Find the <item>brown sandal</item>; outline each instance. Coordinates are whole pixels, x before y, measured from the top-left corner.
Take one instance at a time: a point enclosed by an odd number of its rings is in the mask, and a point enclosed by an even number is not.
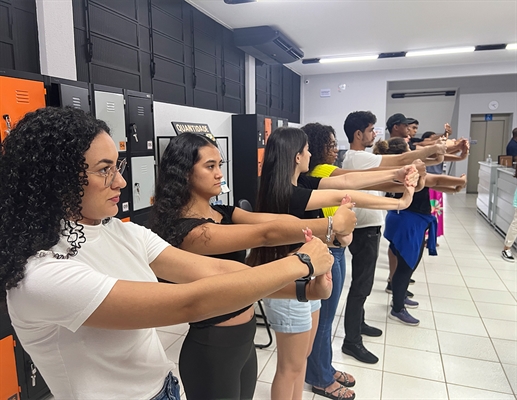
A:
[[[350,378],[354,378],[352,376],[346,373],[341,371],[336,371],[340,374],[339,378],[334,379],[340,384],[345,387],[351,387],[355,386],[356,382],[355,380],[353,381],[350,380]]]
[[[343,386],[338,387],[338,388],[331,392],[328,392],[324,389],[320,389],[313,386],[312,388],[312,392],[319,395],[335,400],[354,400],[355,398],[355,393],[351,390]],[[349,392],[353,394],[349,397],[345,397]],[[345,390],[342,392],[343,388]]]

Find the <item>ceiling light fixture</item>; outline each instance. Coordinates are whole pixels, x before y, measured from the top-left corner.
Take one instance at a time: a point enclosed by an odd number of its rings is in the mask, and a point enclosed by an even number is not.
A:
[[[512,43],[508,44],[499,44],[483,45],[436,49],[415,51],[407,51],[381,53],[376,55],[341,57],[328,57],[304,59],[302,61],[303,64],[332,63],[339,62],[360,61],[367,60],[391,58],[412,57],[418,56],[452,54],[463,53],[478,51],[499,50],[505,49],[510,50],[517,50],[517,43]]]
[[[367,55],[365,56],[359,56],[343,57],[321,58],[318,63],[326,63],[343,62],[360,61],[378,59],[379,55]]]
[[[463,47],[447,48],[439,49],[435,49],[415,51],[409,51],[406,53],[406,57],[424,56],[431,55],[453,54],[471,52],[475,52],[475,46],[467,46]]]

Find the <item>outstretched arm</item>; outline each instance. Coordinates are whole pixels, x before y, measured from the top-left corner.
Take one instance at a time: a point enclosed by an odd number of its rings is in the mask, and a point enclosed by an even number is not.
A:
[[[447,193],[455,193],[460,191],[466,187],[467,181],[466,176],[467,175],[463,174],[459,177],[450,176],[446,175],[436,175],[428,174],[426,178],[425,186],[432,188],[435,190]]]
[[[357,171],[337,176],[333,176],[321,179],[319,184],[318,189],[364,189],[362,188],[381,186],[383,184],[395,181],[404,182],[406,178],[411,179],[411,174],[415,172],[411,165],[407,165],[397,169],[374,171]]]
[[[387,210],[401,210],[406,208],[410,205],[414,191],[414,187],[406,187],[402,199],[396,199],[385,197],[377,196],[358,191],[348,190],[313,190],[306,209],[311,210],[338,205],[341,200],[345,195],[349,195],[357,207],[361,208]]]
[[[275,246],[303,242],[304,238],[303,229],[310,228],[316,237],[322,237],[326,235],[328,228],[328,220],[324,218],[302,220],[291,215],[277,214],[266,214],[266,219],[259,213],[249,212],[236,208],[232,216],[233,225],[207,223],[196,227],[185,237],[181,245],[182,249],[197,254],[210,255],[223,254],[250,248]],[[354,229],[355,215],[350,209],[352,205],[343,205],[336,212],[333,218],[333,228],[335,232],[347,234]],[[277,220],[268,220],[270,216],[278,216]],[[265,219],[268,222],[259,222]]]
[[[428,160],[430,157],[444,155],[446,151],[446,146],[444,143],[440,143],[417,150],[408,152],[402,154],[394,155],[383,155],[382,160],[380,166],[391,166],[406,165],[412,163],[414,160],[419,159],[423,160],[427,165],[431,165],[438,164],[444,160],[437,158],[432,160]]]
[[[191,283],[174,285],[148,282],[117,281],[105,299],[86,321],[83,325],[105,329],[138,329],[170,325],[201,320],[238,310],[280,289],[296,279],[307,275],[308,267],[296,257],[288,257],[253,268],[243,266],[244,270],[204,278]],[[324,274],[331,269],[332,257],[324,244],[316,238],[303,246],[301,250],[310,256],[316,275]],[[184,266],[182,260],[174,259],[177,264],[170,265],[170,269],[180,269]],[[206,263],[211,263],[213,259],[196,256]],[[224,262],[234,264],[230,261],[219,260]]]

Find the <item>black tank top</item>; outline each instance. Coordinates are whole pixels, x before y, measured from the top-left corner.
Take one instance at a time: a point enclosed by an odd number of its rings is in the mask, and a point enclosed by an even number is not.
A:
[[[182,218],[177,221],[176,226],[186,228],[183,237],[178,237],[178,242],[180,245],[189,232],[197,227],[206,223],[217,223],[213,219],[195,218]],[[237,311],[190,324],[193,327],[199,328],[211,326],[224,322],[241,314],[251,307],[251,305]],[[233,206],[217,205],[213,205],[212,208],[223,216],[220,224],[233,224],[232,217],[235,207]],[[244,263],[247,251],[243,250],[238,251],[216,255],[211,255],[209,257],[236,261]]]

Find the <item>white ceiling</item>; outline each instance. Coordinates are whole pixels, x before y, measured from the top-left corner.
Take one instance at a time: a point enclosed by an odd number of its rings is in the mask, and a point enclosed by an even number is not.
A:
[[[269,25],[281,31],[305,52],[304,58],[318,58],[324,56],[341,56],[428,49],[432,48],[509,43],[517,43],[517,0],[487,0],[483,1],[457,0],[297,0],[260,0],[256,3],[229,5],[222,0],[186,0],[192,5],[230,29],[264,25]],[[508,62],[517,66],[517,50],[494,50],[462,54],[362,61],[327,64],[302,64],[300,60],[287,66],[302,75],[327,74],[354,71],[378,70],[479,63]]]

